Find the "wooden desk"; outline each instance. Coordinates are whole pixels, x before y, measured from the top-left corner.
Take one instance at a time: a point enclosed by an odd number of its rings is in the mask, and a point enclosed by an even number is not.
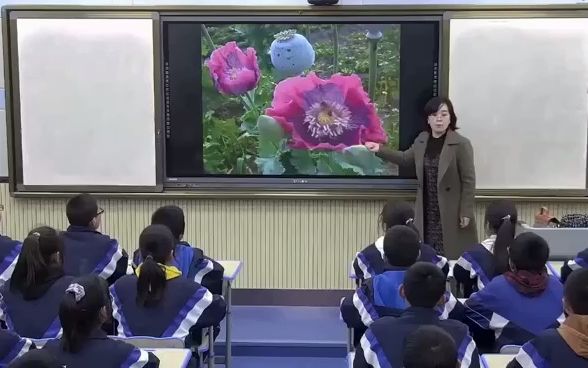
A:
[[[217,262],[222,265],[224,269],[224,273],[223,277],[225,282],[224,289],[224,295],[227,306],[227,310],[225,320],[225,329],[226,341],[225,368],[231,368],[232,362],[232,353],[231,320],[232,298],[232,284],[236,279],[242,270],[243,262],[241,261],[232,261],[225,260]]]
[[[151,352],[160,359],[160,368],[187,368],[189,364],[190,360],[192,356],[191,351],[187,349],[143,349],[150,352]]]
[[[481,359],[484,367],[489,368],[504,368],[514,359],[515,355],[507,354],[484,354]]]

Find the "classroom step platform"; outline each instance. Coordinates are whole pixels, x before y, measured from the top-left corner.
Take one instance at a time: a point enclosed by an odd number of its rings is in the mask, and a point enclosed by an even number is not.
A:
[[[233,306],[232,352],[234,357],[242,356],[259,357],[305,357],[324,358],[340,358],[344,360],[346,353],[346,329],[343,323],[339,318],[339,307],[250,306]],[[216,343],[216,355],[224,354],[225,331],[223,330]]]

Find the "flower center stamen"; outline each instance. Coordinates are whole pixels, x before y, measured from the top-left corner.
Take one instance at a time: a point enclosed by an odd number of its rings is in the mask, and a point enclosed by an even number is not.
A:
[[[345,106],[336,102],[324,101],[313,103],[311,106],[306,112],[304,121],[311,135],[315,138],[336,137],[341,135],[346,130],[353,129],[354,125],[351,121],[351,111]]]

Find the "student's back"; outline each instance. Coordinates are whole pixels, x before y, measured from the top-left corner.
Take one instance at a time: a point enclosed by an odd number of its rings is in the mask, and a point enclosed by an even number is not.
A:
[[[566,261],[562,267],[561,272],[561,281],[565,283],[568,277],[573,271],[584,268],[588,268],[588,248],[577,254],[575,258],[570,260]]]
[[[354,368],[383,367],[402,367],[404,359],[404,347],[406,339],[412,332],[423,326],[436,326],[447,332],[453,339],[458,347],[458,358],[463,368],[472,367],[479,367],[479,359],[475,343],[469,334],[467,326],[458,321],[450,320],[440,320],[434,308],[443,303],[443,297],[445,290],[445,276],[439,269],[429,263],[419,262],[412,266],[407,272],[400,293],[406,299],[409,306],[399,317],[383,317],[374,322],[362,337],[355,356]]]
[[[218,295],[222,294],[224,268],[217,262],[205,255],[203,250],[196,247],[192,247],[188,242],[182,240],[185,229],[185,217],[182,209],[176,206],[170,205],[159,208],[152,214],[151,224],[155,224],[164,225],[169,228],[175,238],[174,257],[174,264],[182,273],[182,277],[196,282],[208,289],[212,293]],[[140,250],[136,250],[133,256],[133,263],[137,266],[143,262]]]
[[[510,261],[512,270],[494,278],[484,289],[472,295],[466,302],[466,313],[468,324],[474,329],[481,329],[477,336],[478,344],[498,351],[503,345],[522,345],[546,329],[556,326],[563,320],[563,309],[561,301],[563,296],[563,287],[557,278],[548,275],[545,267],[549,254],[549,249],[545,240],[533,233],[525,233],[520,235],[515,239],[510,247]],[[485,335],[484,330],[493,332]]]
[[[11,277],[17,262],[22,247],[22,243],[5,236],[0,235],[0,286],[7,282]]]
[[[100,368],[117,368],[122,367],[145,368],[155,368],[159,366],[159,360],[152,354],[120,341],[109,339],[99,326],[106,320],[108,298],[105,283],[97,275],[88,275],[76,279],[68,287],[61,300],[59,311],[59,316],[63,329],[63,335],[60,339],[52,340],[45,345],[44,350],[49,351],[62,366],[69,367]]]
[[[116,240],[97,231],[100,225],[102,210],[100,210],[95,199],[88,194],[81,194],[68,201],[66,212],[70,225],[65,233],[61,233],[64,240],[64,269],[67,275],[78,276],[93,273],[105,279],[111,284],[126,273],[128,265],[128,257]]]
[[[224,317],[226,305],[221,297],[212,294],[198,283],[181,277],[181,272],[175,267],[170,265],[174,243],[173,236],[168,228],[162,225],[151,225],[142,232],[139,240],[141,253],[146,258],[136,271],[138,276],[128,275],[118,280],[111,288],[114,316],[118,323],[118,336],[144,336],[185,338],[200,328],[217,325]]]
[[[360,281],[365,280],[385,272],[390,262],[394,263],[394,260],[385,261],[384,246],[384,235],[365,248],[357,254],[352,264],[352,271],[355,278]],[[411,226],[418,234],[418,231],[413,223],[415,216],[413,206],[406,202],[394,202],[390,201],[385,204],[380,215],[380,222],[382,228],[385,232],[392,227],[398,225],[406,225]],[[446,276],[449,270],[449,266],[447,259],[437,254],[435,250],[429,245],[421,243],[420,250],[419,261],[430,262],[436,265],[443,270]]]
[[[568,316],[562,325],[557,329],[551,329],[543,332],[523,346],[516,358],[509,364],[508,368],[543,367],[588,368],[588,269],[583,269],[572,272],[565,286],[564,299],[564,308]]]
[[[514,203],[507,201],[492,202],[487,208],[485,216],[486,229],[490,236],[479,244],[475,244],[458,259],[453,271],[454,279],[462,286],[465,297],[469,297],[474,292],[481,290],[496,276],[508,271],[508,247],[513,240],[515,235],[515,230],[518,219],[518,214]]]
[[[341,304],[341,316],[348,327],[356,329],[356,336],[360,337],[363,331],[379,318],[385,316],[398,316],[407,306],[406,302],[398,293],[398,289],[403,282],[406,270],[415,263],[419,255],[419,242],[418,235],[411,227],[400,225],[390,227],[386,233],[384,242],[385,254],[386,259],[392,260],[381,273],[365,281],[363,285],[358,288],[352,297],[345,298]],[[443,318],[460,318],[459,314],[462,310],[451,293],[447,293],[447,299],[452,301],[438,310],[438,314]]]
[[[17,263],[12,279],[2,287],[1,292],[3,299],[1,304],[2,317],[9,329],[24,337],[33,338],[55,338],[60,332],[61,328],[58,317],[58,308],[63,295],[72,278],[64,275],[61,262],[62,244],[58,232],[51,228],[43,227],[32,231],[24,242],[22,252]]]
[[[34,345],[29,339],[23,338],[14,333],[4,330],[0,330],[0,366],[4,367],[11,362],[21,356],[27,352],[32,348],[34,349]]]

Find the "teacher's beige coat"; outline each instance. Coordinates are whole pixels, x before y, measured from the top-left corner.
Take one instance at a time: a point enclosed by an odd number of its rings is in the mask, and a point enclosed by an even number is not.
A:
[[[473,150],[469,140],[453,130],[448,130],[442,151],[439,158],[439,163],[437,184],[438,200],[441,217],[445,255],[449,259],[456,260],[470,246],[478,242],[476,226],[474,217],[475,195],[475,174]],[[418,183],[416,202],[416,217],[415,222],[423,237],[423,194],[424,156],[429,136],[429,132],[422,132],[415,140],[412,146],[406,151],[393,151],[382,147],[377,155],[387,161],[415,170]],[[459,226],[461,217],[471,218],[469,226],[463,229]]]

